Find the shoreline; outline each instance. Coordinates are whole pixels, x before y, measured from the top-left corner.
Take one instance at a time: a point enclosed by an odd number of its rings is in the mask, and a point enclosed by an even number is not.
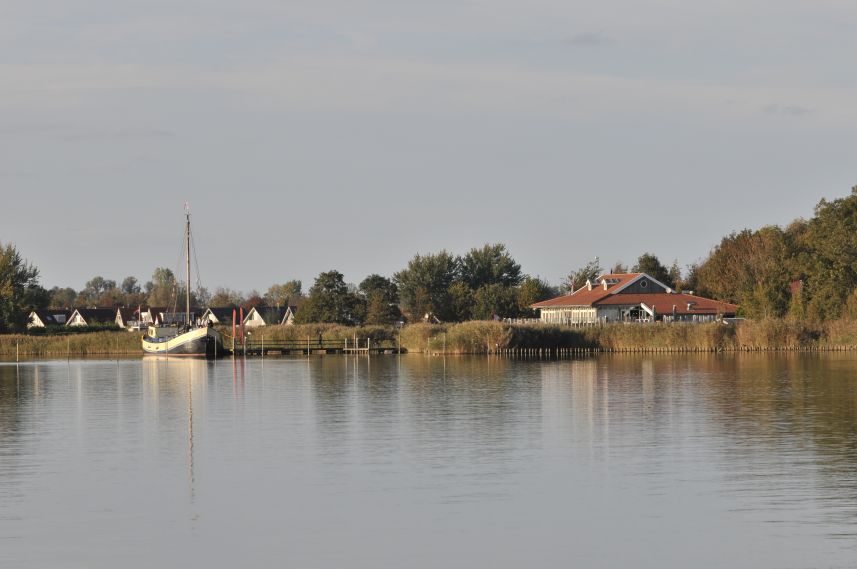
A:
[[[609,353],[673,353],[824,352],[857,351],[857,321],[842,320],[816,324],[781,320],[763,320],[734,324],[712,323],[693,324],[683,323],[614,323],[597,326],[577,327],[536,323],[517,324],[489,321],[473,321],[451,324],[414,324],[398,328],[391,326],[373,326],[353,327],[331,324],[311,324],[288,326],[269,326],[252,329],[251,341],[283,342],[322,338],[326,341],[370,341],[373,348],[401,348],[410,354],[449,355],[490,355],[555,357]],[[95,356],[135,356],[143,354],[138,333],[123,331],[100,331],[90,333],[46,336],[21,334],[0,335],[0,358]]]

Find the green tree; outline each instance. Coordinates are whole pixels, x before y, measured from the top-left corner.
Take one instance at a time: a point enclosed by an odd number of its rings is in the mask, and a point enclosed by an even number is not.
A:
[[[566,277],[565,288],[571,292],[576,291],[586,284],[587,280],[593,281],[604,272],[600,264],[598,257],[596,258],[577,270],[573,271]]]
[[[406,268],[394,274],[393,280],[397,286],[404,310],[412,321],[422,320],[424,314],[433,313],[438,319],[446,321],[453,320],[454,316],[449,297],[449,288],[457,279],[460,273],[460,260],[445,250],[435,254],[416,255],[408,264]]]
[[[741,305],[743,311],[749,318],[783,317],[789,307],[789,284],[792,279],[789,268],[790,250],[789,241],[782,229],[776,226],[766,226],[757,231],[745,230],[731,234],[723,239],[697,271],[697,276],[700,292],[705,295]]]
[[[180,291],[174,274],[170,269],[162,267],[157,267],[153,273],[152,278],[152,286],[148,296],[148,302],[150,306],[165,307],[172,306],[177,300]]]
[[[0,242],[0,330],[8,330],[22,327],[26,324],[28,313],[36,308],[40,308],[47,304],[48,294],[39,284],[39,273],[37,268],[22,258],[20,254],[12,244],[4,245]]]
[[[313,322],[349,324],[355,323],[355,310],[359,301],[354,294],[350,292],[342,274],[335,270],[322,272],[316,279],[301,309],[296,316],[296,322],[301,323],[309,323]]]
[[[803,281],[796,281],[791,284],[790,289],[791,292],[789,306],[787,315],[790,320],[798,321],[802,321],[806,319],[806,305],[803,293]],[[855,310],[853,315],[857,316],[857,306],[852,306]]]
[[[86,283],[84,288],[78,295],[78,301],[91,306],[108,305],[110,302],[102,302],[102,297],[109,292],[114,293],[109,296],[109,300],[113,300],[117,297],[117,293],[121,294],[121,291],[113,291],[117,288],[115,281],[103,278],[102,276],[95,276]]]
[[[401,313],[398,304],[399,300],[397,286],[389,279],[380,275],[373,274],[366,277],[360,284],[358,289],[364,306],[362,321],[366,324],[372,324],[387,325],[401,320]]]
[[[664,284],[672,288],[675,287],[675,283],[671,277],[669,271],[660,261],[656,256],[647,252],[640,256],[631,272],[638,272],[645,273]]]
[[[802,250],[809,251],[809,255],[800,257],[806,277],[807,307],[808,315],[812,318],[824,319],[837,318],[841,316],[848,297],[857,286],[857,185],[849,196],[831,201],[822,199],[815,209],[815,214],[798,237]]]
[[[678,290],[683,288],[683,283],[682,272],[677,259],[674,261],[668,270],[668,276],[670,283],[671,288]]]
[[[138,281],[136,277],[132,276],[128,276],[124,278],[121,284],[121,291],[127,295],[136,294],[141,292],[141,288]]]
[[[472,315],[473,319],[480,319],[484,320],[491,319],[496,316],[500,318],[513,317],[517,315],[518,310],[516,292],[513,288],[499,284],[490,284],[482,287],[475,291]]]
[[[556,292],[548,283],[537,277],[527,276],[521,284],[516,290],[516,296],[518,316],[531,317],[536,317],[536,312],[531,307],[531,305],[546,299],[556,296]]]
[[[77,292],[76,290],[70,287],[61,288],[55,286],[49,291],[50,297],[49,308],[70,308],[76,306]]]
[[[245,302],[243,295],[239,292],[228,288],[218,287],[211,296],[208,304],[210,307],[225,308],[230,307],[243,306]]]
[[[699,279],[698,275],[699,271],[699,263],[692,263],[687,265],[685,275],[681,283],[681,290],[697,292],[699,287]]]
[[[270,287],[264,296],[266,304],[272,306],[278,306],[298,305],[303,296],[302,293],[302,282],[299,280],[291,280],[281,284],[275,284]]]
[[[476,290],[486,285],[495,284],[510,287],[519,285],[523,278],[521,271],[521,266],[511,257],[504,244],[486,244],[480,248],[474,248],[462,257],[460,264],[460,279],[472,289]]]
[[[451,319],[455,321],[464,321],[472,318],[472,312],[474,301],[474,291],[463,282],[457,281],[452,284],[448,290],[448,295],[452,317]]]

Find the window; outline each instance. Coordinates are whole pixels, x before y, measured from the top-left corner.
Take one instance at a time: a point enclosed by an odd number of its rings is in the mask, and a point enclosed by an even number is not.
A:
[[[640,287],[643,288],[647,288],[648,284],[648,281],[646,280],[642,280],[640,283]]]

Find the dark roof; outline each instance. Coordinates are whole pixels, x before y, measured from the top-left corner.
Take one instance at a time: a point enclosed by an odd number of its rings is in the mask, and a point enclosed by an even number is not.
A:
[[[279,324],[283,319],[288,307],[284,306],[283,307],[269,306],[258,306],[254,308],[258,314],[262,317],[266,324]]]
[[[659,314],[665,315],[672,314],[675,306],[675,314],[679,315],[698,314],[735,314],[739,306],[694,295],[679,293],[645,293],[641,294],[632,294],[612,295],[597,302],[598,306],[635,305],[643,303],[650,307],[654,307],[655,311]]]
[[[76,310],[88,324],[99,323],[111,323],[115,322],[116,311],[112,308],[78,308]]]
[[[122,308],[117,309],[118,316],[119,314],[123,322],[133,321],[138,319],[138,314],[136,308]]]
[[[166,311],[169,309],[166,307],[144,307],[140,310],[143,312],[146,312],[154,314],[158,314]]]
[[[33,311],[38,317],[44,325],[63,325],[67,322],[72,311],[61,309],[40,309]],[[62,317],[58,321],[57,316]]]
[[[231,322],[231,319],[233,311],[234,310],[236,314],[236,321],[240,312],[240,308],[236,306],[232,306],[228,307],[213,307],[206,309],[212,313],[217,320],[221,323],[226,323]]]

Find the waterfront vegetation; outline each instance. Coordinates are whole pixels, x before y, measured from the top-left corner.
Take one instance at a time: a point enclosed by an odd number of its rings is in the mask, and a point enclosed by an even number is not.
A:
[[[705,260],[681,270],[676,261],[668,269],[654,254],[643,253],[630,271],[648,273],[669,286],[740,305],[739,314],[749,319],[737,325],[610,325],[587,328],[568,328],[543,324],[511,325],[495,321],[500,318],[518,319],[535,317],[531,304],[576,288],[604,271],[597,259],[570,273],[563,283],[552,285],[535,276],[527,275],[503,244],[486,244],[458,255],[445,251],[417,255],[390,277],[373,274],[354,286],[336,269],[320,273],[305,295],[298,279],[272,285],[264,295],[252,290],[247,296],[221,287],[212,294],[201,288],[191,300],[198,306],[240,306],[247,310],[258,305],[297,306],[295,327],[266,327],[269,341],[316,339],[320,333],[327,341],[369,337],[385,345],[401,345],[411,351],[446,351],[452,353],[481,353],[494,351],[555,348],[621,350],[639,349],[716,350],[808,348],[815,349],[857,345],[857,186],[849,196],[831,201],[821,200],[812,218],[796,220],[785,228],[772,226],[732,233],[722,239]],[[161,266],[144,285],[131,275],[120,282],[95,276],[79,292],[69,287],[46,290],[39,284],[38,271],[12,244],[0,245],[0,332],[23,332],[28,312],[41,307],[171,305],[183,292],[172,271]],[[102,341],[113,336],[105,330],[67,340],[55,338],[50,330],[0,338],[0,350],[8,356],[11,344],[35,354],[65,353],[71,344],[76,354],[95,354],[129,345],[136,334],[114,333],[123,341]],[[630,269],[618,261],[607,272],[622,273]]]
[[[815,324],[777,319],[767,319],[734,324],[710,323],[697,324],[683,323],[631,324],[619,323],[598,326],[576,327],[538,323],[516,324],[488,321],[473,321],[450,324],[416,324],[403,326],[349,326],[319,323],[289,326],[268,326],[250,330],[249,341],[258,344],[263,341],[270,344],[286,341],[315,343],[320,338],[325,342],[360,341],[361,345],[370,338],[373,347],[402,348],[410,353],[453,354],[518,354],[535,353],[552,354],[559,350],[565,353],[580,351],[597,352],[658,351],[689,352],[805,350],[840,350],[857,348],[857,320],[838,320]],[[38,336],[23,334],[0,335],[0,357],[41,356],[140,355],[140,334],[121,331],[102,331],[68,336]],[[231,329],[222,328],[228,342]]]
[[[49,335],[9,334],[0,335],[0,357],[13,358],[18,354],[22,356],[56,357],[75,356],[118,355],[138,355],[142,353],[140,334],[128,332],[124,331],[101,331],[85,334]]]

